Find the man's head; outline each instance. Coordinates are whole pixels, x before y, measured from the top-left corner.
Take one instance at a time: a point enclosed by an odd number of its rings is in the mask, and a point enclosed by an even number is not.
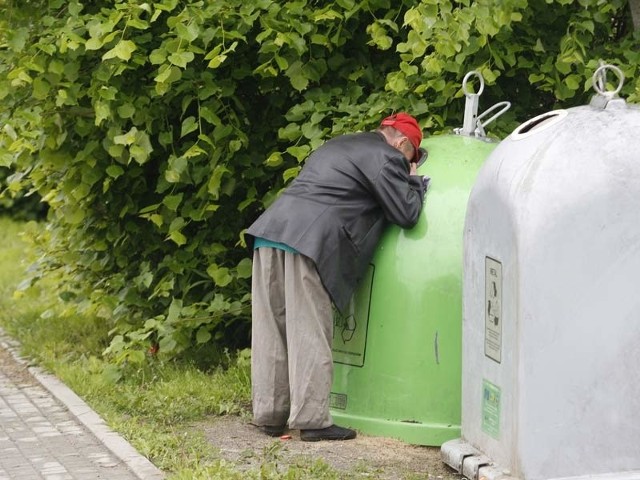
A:
[[[383,132],[389,132],[388,127],[389,127],[397,132],[390,137],[386,135],[390,144],[402,152],[410,162],[418,162],[420,158],[420,144],[423,137],[422,132],[415,118],[408,114],[402,112],[387,117],[382,120],[380,127]]]

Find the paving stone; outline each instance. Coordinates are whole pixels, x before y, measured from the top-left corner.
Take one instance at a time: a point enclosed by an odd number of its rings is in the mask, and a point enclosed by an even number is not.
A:
[[[16,374],[15,356],[9,354],[6,344],[0,343],[0,480],[108,480],[162,479],[163,474],[142,457],[123,439],[109,430],[95,413],[60,382],[45,375]],[[82,422],[79,418],[78,411],[87,416],[93,423]],[[72,406],[60,399],[71,399]]]

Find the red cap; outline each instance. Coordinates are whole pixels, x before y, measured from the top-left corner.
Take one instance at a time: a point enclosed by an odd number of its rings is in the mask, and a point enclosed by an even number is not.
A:
[[[406,113],[398,113],[387,117],[382,120],[381,126],[389,126],[394,128],[406,136],[414,147],[415,153],[414,160],[417,161],[420,155],[419,149],[423,136],[422,132],[415,118]]]

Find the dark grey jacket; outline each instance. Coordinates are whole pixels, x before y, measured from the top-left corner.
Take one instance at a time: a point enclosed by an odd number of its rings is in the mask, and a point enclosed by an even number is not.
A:
[[[309,157],[299,175],[282,194],[247,230],[248,235],[286,244],[314,261],[322,281],[337,309],[344,311],[357,284],[364,274],[387,221],[409,229],[417,223],[422,208],[424,193],[422,177],[409,175],[409,167],[402,153],[388,144],[379,132],[368,132],[337,137],[325,143]]]

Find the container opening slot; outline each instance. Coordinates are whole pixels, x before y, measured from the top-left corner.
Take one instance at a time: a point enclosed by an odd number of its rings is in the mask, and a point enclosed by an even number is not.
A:
[[[545,122],[550,119],[557,117],[559,115],[556,113],[550,113],[536,118],[531,121],[524,124],[516,133],[523,134],[531,131]]]
[[[539,115],[527,121],[514,130],[511,137],[515,140],[528,137],[544,130],[563,120],[568,114],[567,110],[560,109]]]

